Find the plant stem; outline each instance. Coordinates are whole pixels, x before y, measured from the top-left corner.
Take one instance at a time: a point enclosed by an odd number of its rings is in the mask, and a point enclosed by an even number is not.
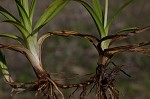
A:
[[[104,22],[104,28],[106,28],[107,24],[108,12],[108,0],[105,0],[105,9]],[[108,34],[107,32],[106,34]]]
[[[36,39],[32,36],[33,37],[29,37],[27,41],[28,42],[28,46],[27,46],[30,51],[31,51],[32,55],[27,55],[27,57],[31,63],[36,74],[38,78],[40,78],[46,75],[47,75],[47,73],[45,69],[44,69],[40,60],[41,54],[39,52],[39,46],[37,40],[38,39]]]

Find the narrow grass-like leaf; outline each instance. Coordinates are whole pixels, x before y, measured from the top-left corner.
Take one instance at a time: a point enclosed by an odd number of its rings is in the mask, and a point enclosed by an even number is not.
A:
[[[95,12],[99,18],[99,19],[101,22],[102,24],[103,22],[103,13],[100,1],[98,0],[92,0],[92,1],[94,8]]]
[[[126,2],[115,12],[113,16],[108,23],[106,27],[106,31],[108,31],[110,27],[110,26],[112,23],[122,11],[126,6],[130,4],[133,0],[126,0]]]
[[[104,27],[105,29],[107,25],[107,21],[108,19],[107,20],[108,16],[108,7],[109,3],[108,0],[105,0],[105,9],[104,22]],[[107,32],[109,31],[105,31],[107,33],[105,34],[109,34]]]
[[[23,7],[25,10],[28,16],[29,16],[29,4],[28,0],[22,0],[22,3]]]
[[[140,48],[142,47],[139,48],[131,49],[128,51],[133,52],[137,52],[145,55],[150,56],[150,48]]]
[[[92,8],[85,2],[81,0],[73,0],[79,2],[80,3],[85,7],[92,17],[95,22],[99,33],[101,37],[101,38],[105,36],[105,32],[102,22],[101,22],[96,14]]]
[[[9,34],[3,33],[5,34],[0,34],[0,37],[5,37],[10,38],[16,40],[20,43],[23,44],[24,41],[23,40],[21,37],[15,35]]]
[[[67,37],[72,36],[77,36],[82,37],[88,40],[95,46],[97,46],[98,42],[99,44],[99,39],[94,36],[86,34],[82,34],[74,31],[58,31],[54,32],[49,32],[50,35],[54,35]],[[48,34],[47,33],[47,35],[48,35]]]
[[[19,0],[17,1],[21,3],[19,4],[23,4],[23,2],[24,0]]]
[[[30,34],[32,30],[32,28],[31,23],[28,15],[24,8],[18,0],[14,0],[16,1],[16,5],[17,5],[20,16],[22,23],[23,27],[24,25],[25,27],[29,32]]]
[[[4,77],[8,83],[13,83],[14,82],[10,75],[7,67],[5,58],[0,49],[0,69],[1,69],[4,76]]]
[[[19,22],[20,21],[16,18],[14,16],[1,6],[0,7],[0,13],[6,17],[6,18],[10,20]]]
[[[129,51],[130,52],[138,52],[143,53],[150,56],[150,49],[149,48],[145,49],[147,48],[140,48],[143,46],[150,45],[150,41],[146,41],[144,42],[140,42],[142,43],[129,45],[115,47],[106,49],[104,51],[110,54],[115,54],[121,52]]]
[[[0,49],[7,49],[19,52],[23,54],[29,54],[30,53],[31,55],[30,51],[21,45],[12,45],[8,44],[10,45],[4,44],[0,44]]]
[[[14,21],[8,20],[6,20],[2,22],[6,22],[9,23],[15,26],[21,33],[24,38],[27,37],[28,37],[29,33],[27,29],[19,23]]]
[[[69,1],[70,0],[56,0],[51,3],[53,4],[50,4],[48,8],[45,10],[43,14],[37,22],[34,28],[34,30],[38,30],[37,29],[39,30],[41,28],[51,20],[53,20],[51,19],[55,17],[53,16],[56,16],[62,9]],[[35,31],[34,33],[36,33]]]
[[[31,24],[32,24],[32,21],[34,13],[35,8],[37,1],[38,0],[32,0],[31,3],[29,12],[29,16]]]
[[[129,28],[125,28],[115,33],[115,34],[119,34],[124,32],[124,33],[128,31],[135,31],[139,29],[140,28],[134,27],[127,27]]]

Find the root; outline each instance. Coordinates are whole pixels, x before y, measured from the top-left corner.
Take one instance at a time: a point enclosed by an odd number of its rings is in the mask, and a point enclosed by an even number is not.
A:
[[[114,83],[115,80],[117,75],[120,71],[122,72],[121,66],[114,65],[116,66],[114,68],[110,70],[110,69],[108,70],[107,66],[105,66],[101,64],[96,68],[96,72],[95,75],[88,80],[82,83],[69,85],[63,85],[57,84],[58,87],[66,89],[67,88],[69,88],[76,87],[75,91],[73,93],[72,92],[70,96],[72,96],[78,89],[82,88],[82,92],[80,94],[80,99],[85,99],[86,95],[87,97],[87,92],[89,92],[88,94],[92,92],[92,90],[96,89],[95,93],[95,97],[98,99],[119,99],[119,93],[117,89],[115,88]]]
[[[33,82],[27,83],[12,83],[10,84],[13,89],[13,92],[18,92],[16,93],[27,91],[34,91],[36,92],[36,96],[41,93],[42,94],[48,99],[58,99],[58,93],[59,93],[61,95],[61,99],[65,99],[63,92],[60,90],[65,89],[72,88],[76,88],[75,91],[72,92],[69,97],[73,97],[73,96],[78,89],[82,89],[82,91],[80,94],[80,99],[85,99],[85,97],[89,94],[94,90],[95,90],[95,97],[98,99],[119,99],[119,93],[117,89],[115,88],[114,83],[115,80],[118,73],[124,71],[120,68],[123,66],[118,66],[113,63],[114,65],[115,66],[111,69],[108,69],[108,67],[101,64],[97,66],[96,71],[97,72],[93,75],[95,76],[90,77],[90,79],[81,83],[76,84],[72,84],[68,85],[59,84],[52,79],[49,75],[38,80]],[[56,93],[56,91],[59,92],[57,93]],[[128,76],[127,73],[126,75]]]
[[[48,79],[53,85],[60,94],[61,94],[62,98],[63,99],[64,99],[64,95],[63,94],[56,84],[52,79],[48,78]]]
[[[41,93],[42,94],[47,98],[45,99],[52,99],[49,97],[52,97],[54,99],[58,99],[56,92],[56,91],[61,95],[61,99],[65,99],[63,94],[61,90],[60,90],[55,82],[49,77],[45,77],[45,78],[40,79],[36,81],[27,83],[9,83],[10,85],[13,89],[12,88],[12,93],[16,93],[15,94],[28,91],[34,91],[36,92],[35,96],[36,96]]]

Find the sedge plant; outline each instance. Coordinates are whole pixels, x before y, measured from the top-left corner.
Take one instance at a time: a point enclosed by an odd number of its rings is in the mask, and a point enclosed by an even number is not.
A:
[[[70,95],[73,95],[78,88],[82,88],[83,90],[80,95],[80,99],[84,99],[86,96],[88,91],[90,92],[95,89],[95,93],[96,98],[101,99],[119,99],[119,93],[114,84],[115,79],[117,74],[121,71],[128,76],[121,68],[123,66],[118,66],[111,61],[112,57],[117,53],[126,51],[133,52],[140,52],[150,56],[150,49],[142,48],[142,47],[150,44],[150,42],[146,41],[138,44],[118,46],[116,47],[110,47],[117,42],[132,36],[136,34],[141,33],[146,30],[150,29],[150,27],[140,28],[142,29],[136,28],[129,28],[121,30],[113,35],[109,34],[110,27],[112,23],[127,5],[128,5],[134,0],[125,0],[125,2],[114,14],[109,20],[108,17],[108,8],[109,0],[105,0],[105,7],[103,11],[102,6],[99,0],[91,0],[92,4],[88,4],[86,1],[80,0],[71,0],[81,4],[87,9],[96,25],[100,37],[96,37],[89,34],[83,34],[73,31],[62,31],[50,32],[41,36],[38,40],[37,37],[40,29],[52,19],[70,0],[54,0],[45,11],[33,27],[33,24],[32,24],[35,7],[37,0],[31,0],[30,7],[28,0],[15,0],[18,9],[19,15],[19,19],[18,19],[5,9],[0,6],[0,13],[7,18],[3,22],[11,23],[19,30],[22,36],[12,35],[10,32],[9,34],[3,33],[0,34],[0,37],[6,37],[11,38],[18,41],[20,43],[17,45],[12,45],[0,44],[0,49],[7,49],[19,52],[25,55],[31,63],[34,70],[39,80],[28,83],[18,83],[13,80],[9,73],[5,59],[5,58],[2,52],[0,52],[0,65],[6,81],[10,84],[14,91],[18,92],[27,91],[36,91],[37,93],[41,92],[49,99],[53,98],[57,99],[57,96],[55,92],[55,89],[60,93],[63,99],[64,99],[64,95],[59,88],[69,88],[76,87],[76,90]],[[63,36],[67,37],[72,36],[77,36],[82,37],[90,41],[94,46],[97,49],[99,57],[95,74],[89,80],[77,84],[65,85],[56,83],[50,76],[43,67],[41,60],[41,47],[46,38],[53,36],[51,35]],[[114,64],[114,68],[110,70],[109,67],[110,63]]]
[[[36,6],[37,0],[14,0],[15,3],[18,10],[19,17],[18,18],[16,17],[7,10],[4,7],[0,6],[0,14],[4,16],[6,18],[2,22],[8,23],[14,25],[18,30],[21,34],[21,36],[15,35],[14,35],[11,33],[0,33],[0,37],[3,37],[13,39],[19,42],[17,43],[19,44],[4,44],[0,43],[0,63],[1,69],[3,73],[5,78],[8,83],[13,89],[13,91],[19,92],[32,90],[33,91],[37,91],[37,93],[42,92],[48,98],[50,93],[52,94],[50,95],[56,98],[56,95],[54,91],[52,90],[54,89],[58,90],[62,96],[62,98],[64,98],[63,95],[56,85],[51,79],[49,74],[47,73],[42,64],[41,57],[41,50],[42,42],[44,38],[42,37],[38,39],[39,30],[54,18],[64,7],[69,1],[70,0],[56,0],[52,1],[49,5],[45,10],[38,20],[36,21],[35,25],[33,25],[34,13],[36,9]],[[25,55],[30,62],[38,79],[39,80],[32,82],[34,83],[19,83],[15,82],[11,76],[10,76],[5,59],[4,55],[2,52],[3,49],[7,49],[11,50],[16,51]],[[51,92],[46,92],[49,90],[51,90]]]
[[[117,76],[119,72],[121,72],[130,77],[123,69],[122,71],[122,66],[117,65],[112,61],[111,60],[113,56],[121,52],[126,52],[124,51],[133,52],[137,52],[145,54],[150,56],[150,48],[143,48],[143,46],[150,45],[150,41],[147,41],[141,42],[137,44],[126,45],[118,46],[114,46],[115,43],[133,36],[142,32],[150,29],[150,26],[145,27],[143,28],[131,27],[123,29],[118,31],[112,35],[110,35],[110,29],[111,25],[114,21],[127,5],[128,5],[134,0],[127,0],[122,4],[118,10],[117,9],[109,20],[108,18],[109,4],[109,0],[105,0],[105,6],[103,11],[103,9],[100,0],[91,0],[91,5],[86,2],[87,1],[79,0],[71,0],[77,2],[83,5],[90,14],[94,21],[96,25],[99,35],[99,37],[94,36],[89,34],[83,34],[73,31],[62,31],[50,32],[46,34],[45,33],[45,37],[49,35],[65,36],[66,37],[73,36],[77,36],[82,37],[90,41],[94,46],[97,49],[99,57],[97,64],[98,65],[96,69],[95,75],[93,76],[88,80],[84,82],[82,82],[78,84],[74,84],[66,86],[63,87],[67,88],[71,88],[74,87],[78,88],[71,94],[74,94],[77,89],[82,88],[83,90],[80,95],[80,99],[84,99],[87,95],[87,93],[88,93],[95,89],[95,97],[98,99],[119,99],[119,92],[116,88],[114,82],[116,79],[116,74]],[[113,64],[114,66],[111,70],[110,68],[110,64]]]

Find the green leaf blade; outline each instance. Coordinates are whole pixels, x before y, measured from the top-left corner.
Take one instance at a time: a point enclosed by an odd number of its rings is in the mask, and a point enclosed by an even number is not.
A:
[[[29,36],[29,32],[25,27],[21,25],[22,24],[14,21],[8,20],[6,20],[2,22],[4,22],[9,23],[15,26],[21,33],[24,38],[28,37]]]
[[[13,83],[14,82],[9,73],[6,63],[5,57],[2,53],[0,49],[0,65],[2,72],[4,76],[4,77],[8,83]]]
[[[94,11],[87,3],[81,0],[73,0],[79,2],[80,3],[85,7],[92,17],[95,22],[96,25],[99,33],[101,37],[101,38],[105,36],[105,31],[103,25]]]
[[[115,33],[116,34],[120,34],[124,32],[130,31],[134,31],[140,29],[137,27],[127,27],[129,28],[125,28]]]
[[[92,1],[94,8],[95,12],[99,18],[99,19],[103,24],[103,13],[100,1],[98,0],[92,0]]]
[[[29,16],[31,24],[32,24],[32,21],[35,8],[37,1],[38,0],[32,0],[31,3],[30,9],[29,12]]]
[[[130,4],[133,0],[126,0],[126,2],[116,11],[111,19],[108,23],[106,27],[106,31],[108,31],[110,27],[110,26],[114,20],[119,16],[117,15],[121,15],[120,14],[124,8]]]
[[[28,0],[22,0],[22,3],[23,7],[25,10],[28,16],[29,16],[29,4]]]
[[[45,10],[43,14],[37,22],[34,28],[34,30],[38,30],[37,29],[39,30],[40,29],[51,20],[55,17],[53,16],[55,16],[63,9],[61,8],[65,8],[63,7],[70,1],[68,0],[56,0],[51,3],[53,4],[50,4],[48,8]]]
[[[23,6],[24,5],[20,5],[22,4],[17,0],[15,0],[16,2],[16,4],[18,8],[19,13],[23,27],[24,26],[31,34],[32,30],[32,26],[28,15]]]
[[[10,38],[16,40],[20,43],[23,44],[24,41],[23,40],[21,37],[14,35],[5,33],[1,33],[3,34],[0,34],[0,37],[5,37]]]
[[[105,29],[107,25],[108,15],[108,7],[109,3],[108,0],[105,0],[105,9],[104,22],[104,27]],[[108,35],[108,31],[105,31],[107,35]]]
[[[8,19],[10,20],[19,22],[20,21],[16,18],[14,16],[1,6],[0,7],[0,13]]]

